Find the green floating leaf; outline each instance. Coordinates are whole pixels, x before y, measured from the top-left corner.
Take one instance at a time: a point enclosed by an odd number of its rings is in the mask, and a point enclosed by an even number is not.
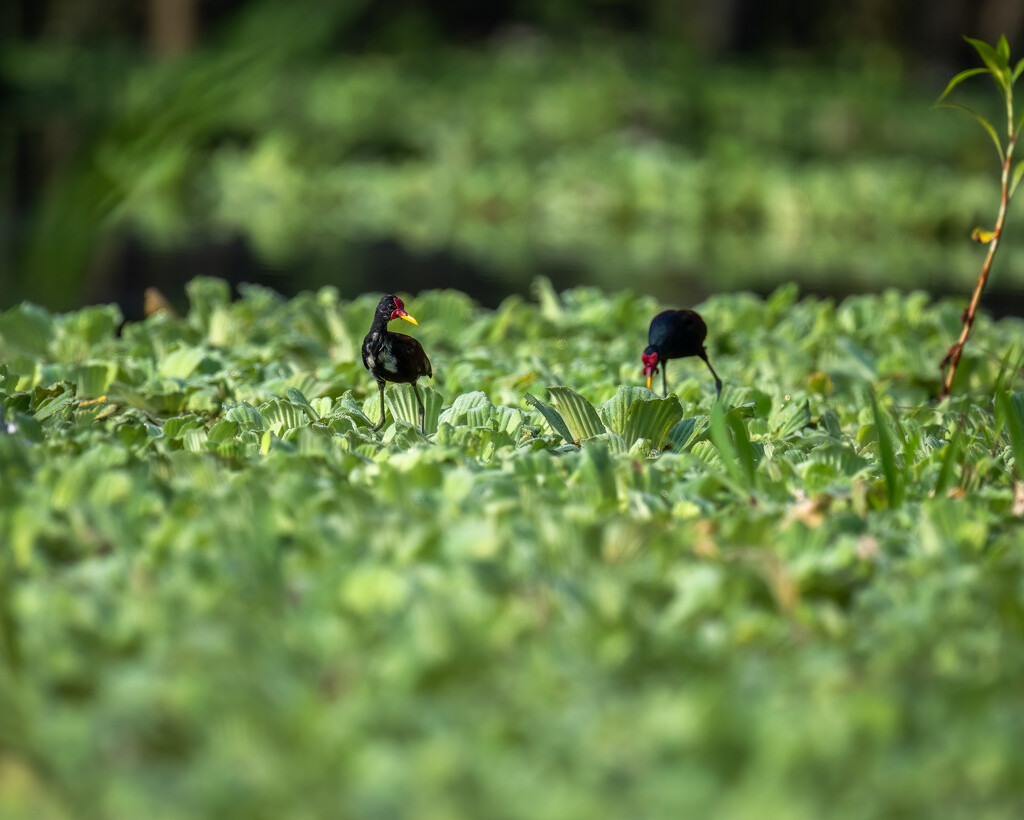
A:
[[[56,333],[56,327],[52,315],[42,307],[31,303],[23,303],[0,314],[0,340],[7,349],[35,356],[44,356],[48,354]]]
[[[625,426],[621,434],[622,438],[630,444],[640,439],[649,440],[654,448],[661,449],[671,429],[681,420],[683,413],[679,400],[674,394],[666,398],[643,399],[633,402],[629,409]]]
[[[262,432],[269,429],[266,421],[263,417],[260,411],[247,402],[240,402],[230,408],[225,414],[226,419],[237,423],[241,431],[253,430]]]
[[[571,441],[575,443],[605,432],[605,427],[597,411],[592,404],[579,394],[567,387],[550,387],[549,392],[553,400],[554,406],[560,414],[569,430],[572,437]]]
[[[209,431],[208,438],[209,443],[218,444],[234,439],[239,431],[239,426],[236,422],[226,419],[222,419],[212,426]]]
[[[279,437],[284,431],[309,425],[311,420],[305,408],[287,401],[279,399],[274,399],[262,406],[259,411],[270,431]]]
[[[188,379],[198,366],[206,354],[202,348],[190,346],[181,346],[165,356],[159,361],[157,371],[162,378]]]
[[[438,423],[447,423],[453,425],[480,426],[484,425],[470,423],[469,419],[472,415],[474,420],[481,418],[486,411],[494,406],[486,394],[480,390],[459,395],[450,407],[445,410],[439,417]]]
[[[68,377],[76,386],[76,395],[81,399],[95,398],[106,395],[118,371],[118,364],[115,360],[107,362],[88,362],[69,368]]]
[[[708,429],[710,424],[710,416],[704,415],[682,419],[670,430],[666,438],[668,443],[677,451],[683,451],[693,446]]]
[[[419,431],[420,427],[419,407],[412,384],[391,384],[385,391],[385,402],[394,419],[407,422]],[[443,399],[440,393],[426,385],[418,385],[425,412],[424,424],[426,434],[430,435],[436,432]]]
[[[311,421],[318,421],[320,417],[300,390],[295,387],[286,387],[285,394],[288,400],[293,404],[303,408]]]
[[[613,397],[602,404],[599,409],[599,414],[607,428],[621,436],[626,426],[629,409],[634,402],[641,399],[649,399],[659,397],[653,391],[643,386],[633,385],[621,385]]]
[[[811,417],[809,401],[800,402],[793,402],[780,409],[778,413],[773,415],[773,436],[778,439],[784,439],[802,430],[811,423]]]
[[[74,393],[69,387],[64,387],[61,392],[40,402],[34,414],[35,419],[41,422],[68,406],[76,399]]]
[[[538,399],[530,393],[526,393],[525,399],[528,404],[539,411],[552,430],[554,432],[563,438],[566,443],[573,445],[576,441],[562,417],[553,407]]]

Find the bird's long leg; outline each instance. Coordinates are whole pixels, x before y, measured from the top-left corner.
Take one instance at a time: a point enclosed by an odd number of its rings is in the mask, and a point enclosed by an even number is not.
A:
[[[700,356],[705,362],[714,378],[716,386],[717,396],[720,397],[722,389],[722,382],[711,365],[705,353]]]
[[[662,361],[661,365],[663,380],[663,397],[667,397],[667,361]]]
[[[414,381],[412,385],[413,386],[414,392],[417,399],[419,410],[419,416],[421,429],[421,433],[425,436],[425,408],[420,396],[417,385]]]
[[[378,381],[380,404],[380,418],[378,423],[372,428],[375,432],[380,430],[383,426],[385,422],[385,409],[384,400],[385,382],[381,381]]]

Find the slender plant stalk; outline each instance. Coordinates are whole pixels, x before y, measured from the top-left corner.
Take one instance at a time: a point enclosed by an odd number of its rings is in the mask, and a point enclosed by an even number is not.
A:
[[[988,242],[988,250],[970,301],[962,316],[962,328],[958,339],[949,349],[939,368],[945,371],[939,399],[944,399],[950,395],[962,354],[975,320],[978,307],[1002,236],[1009,204],[1024,173],[1024,163],[1019,162],[1013,169],[1013,155],[1018,136],[1024,123],[1024,117],[1015,126],[1013,108],[1013,86],[1024,71],[1024,58],[1011,68],[1009,44],[1003,34],[994,47],[980,40],[967,37],[966,41],[973,46],[982,60],[983,66],[968,69],[957,74],[949,83],[937,102],[940,106],[960,109],[972,115],[992,138],[1001,162],[1001,193],[999,212],[992,233],[976,228],[972,235],[976,242]],[[1004,147],[995,127],[977,111],[965,105],[954,102],[944,102],[950,93],[966,79],[983,74],[991,75],[1005,102],[1007,121],[1007,141]]]
[[[1016,142],[1013,125],[1012,107],[1008,104],[1009,132],[1009,139],[1002,165],[1001,180],[1001,195],[999,212],[985,258],[969,304],[962,316],[963,324],[959,338],[950,348],[940,366],[945,372],[940,400],[950,396],[957,368],[966,343],[974,323],[981,297],[989,276],[994,258],[1000,242],[1010,199],[1010,172],[1013,152]]]

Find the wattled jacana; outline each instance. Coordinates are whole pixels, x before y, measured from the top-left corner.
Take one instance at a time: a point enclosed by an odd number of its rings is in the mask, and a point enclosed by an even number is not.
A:
[[[667,385],[666,366],[667,360],[693,356],[697,356],[705,361],[715,380],[717,395],[721,395],[722,383],[709,362],[704,345],[707,332],[707,327],[700,315],[692,310],[667,310],[657,315],[650,324],[648,340],[649,345],[642,355],[643,372],[647,379],[647,388],[651,388],[653,374],[660,365],[663,378],[663,392],[667,397]]]
[[[373,429],[377,432],[385,423],[384,393],[386,382],[401,383],[411,383],[418,403],[421,431],[425,436],[425,409],[415,381],[421,376],[432,377],[431,364],[420,343],[408,335],[388,331],[387,326],[392,319],[399,318],[418,326],[417,321],[405,311],[403,300],[393,295],[387,295],[381,299],[376,309],[372,325],[362,344],[362,357],[364,365],[376,379],[380,393],[380,420]]]

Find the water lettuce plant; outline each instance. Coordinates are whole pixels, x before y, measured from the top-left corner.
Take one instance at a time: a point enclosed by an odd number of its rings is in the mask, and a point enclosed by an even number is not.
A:
[[[437,374],[424,393],[426,436],[408,385],[388,387],[385,428],[374,434],[380,396],[358,353],[379,293],[344,301],[330,288],[288,299],[252,286],[233,301],[224,282],[198,278],[188,287],[189,311],[125,324],[109,305],[56,315],[26,303],[0,314],[0,812],[3,817],[424,817],[763,816],[856,818],[898,815],[1007,816],[1022,801],[1020,681],[1024,674],[1023,397],[1016,384],[1021,322],[980,317],[959,369],[964,390],[938,406],[936,360],[960,322],[955,305],[895,291],[833,303],[783,288],[765,299],[741,293],[716,296],[698,306],[710,329],[708,348],[726,385],[718,403],[702,363],[676,365],[664,400],[643,387],[638,355],[658,305],[648,297],[582,288],[559,293],[539,279],[531,301],[514,296],[489,312],[458,291],[429,291],[405,299]]]

